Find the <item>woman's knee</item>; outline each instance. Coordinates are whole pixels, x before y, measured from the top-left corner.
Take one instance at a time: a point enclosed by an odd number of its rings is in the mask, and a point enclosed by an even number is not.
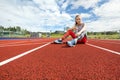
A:
[[[86,36],[84,37],[80,40],[79,39],[77,43],[81,44],[85,44],[87,41],[87,37]]]

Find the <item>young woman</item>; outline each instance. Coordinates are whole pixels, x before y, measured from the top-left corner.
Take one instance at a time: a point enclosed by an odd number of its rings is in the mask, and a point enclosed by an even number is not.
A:
[[[87,40],[86,29],[84,25],[85,25],[85,24],[81,22],[81,18],[80,15],[76,15],[75,19],[75,23],[73,27],[69,29],[68,30],[64,35],[62,35],[64,36],[59,39],[54,41],[54,43],[59,44],[61,44],[65,38],[66,39],[69,35],[74,39],[70,41],[67,41],[68,46],[72,46],[71,47],[76,45],[77,43],[81,43],[85,44]]]

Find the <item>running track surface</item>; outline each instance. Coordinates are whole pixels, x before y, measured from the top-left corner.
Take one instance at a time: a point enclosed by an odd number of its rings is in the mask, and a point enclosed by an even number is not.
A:
[[[87,44],[78,44],[74,47],[67,47],[66,44],[51,44],[51,40],[52,41],[56,39],[47,38],[49,39],[36,39],[8,40],[0,40],[0,80],[120,80],[120,40],[100,40],[94,39],[88,40]]]

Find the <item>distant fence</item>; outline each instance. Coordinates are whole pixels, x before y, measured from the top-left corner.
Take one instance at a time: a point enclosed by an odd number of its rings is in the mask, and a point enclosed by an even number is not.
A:
[[[19,32],[7,31],[0,31],[0,38],[25,38],[30,37],[30,35],[22,33],[23,32]]]
[[[0,31],[0,39],[4,39],[17,38],[41,38],[42,37],[42,33],[36,32],[31,32],[28,34],[27,34],[20,32],[6,31]]]

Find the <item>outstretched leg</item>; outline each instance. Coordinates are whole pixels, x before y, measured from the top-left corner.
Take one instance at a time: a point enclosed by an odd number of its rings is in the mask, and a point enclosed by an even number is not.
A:
[[[59,39],[54,41],[54,43],[59,44],[61,44],[64,39],[66,39],[69,35],[73,38],[77,38],[76,37],[75,33],[71,30],[68,30],[63,36],[63,37]]]

